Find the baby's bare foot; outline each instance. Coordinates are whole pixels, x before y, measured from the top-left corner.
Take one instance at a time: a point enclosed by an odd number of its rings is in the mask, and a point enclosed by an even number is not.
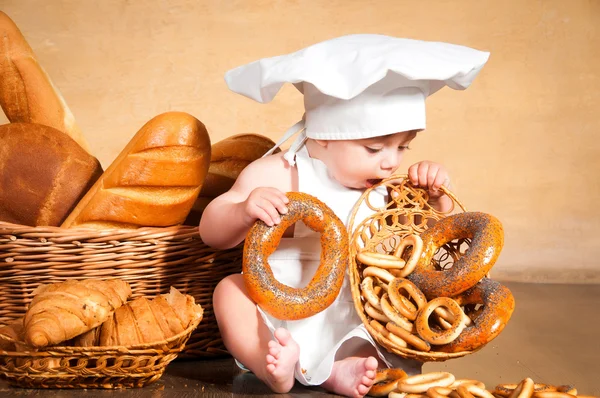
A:
[[[283,393],[290,391],[293,386],[295,381],[294,374],[295,366],[299,358],[299,346],[293,339],[290,333],[286,329],[280,328],[274,331],[275,340],[268,342],[269,352],[266,358],[267,364],[266,368],[267,372],[267,378],[266,382],[274,392]]]
[[[335,393],[340,395],[359,398],[367,394],[373,383],[376,373],[378,362],[373,356],[367,358],[357,357],[350,357],[334,363],[331,375],[322,385],[322,387]]]

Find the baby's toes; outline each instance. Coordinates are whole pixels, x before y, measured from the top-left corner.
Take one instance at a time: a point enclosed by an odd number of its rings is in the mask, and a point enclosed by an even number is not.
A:
[[[370,385],[368,388],[366,385],[360,384],[362,385],[358,385],[356,390],[358,393],[358,395],[362,396],[366,395],[369,391],[370,389]]]
[[[276,364],[277,360],[277,358],[272,355],[268,354],[266,357],[266,360],[267,364]]]
[[[274,342],[269,342],[268,349],[268,354],[272,356],[276,359],[278,359],[280,355],[281,351],[281,347],[278,343]],[[275,344],[270,344],[273,343]]]
[[[361,384],[365,386],[366,386],[367,389],[371,387],[374,381],[374,379],[367,376],[363,376],[361,380]]]

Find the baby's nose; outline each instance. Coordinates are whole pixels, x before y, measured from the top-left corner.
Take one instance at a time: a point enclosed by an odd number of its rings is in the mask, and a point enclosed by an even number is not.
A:
[[[380,166],[382,170],[395,170],[399,165],[399,156],[389,155],[382,159],[381,166]]]

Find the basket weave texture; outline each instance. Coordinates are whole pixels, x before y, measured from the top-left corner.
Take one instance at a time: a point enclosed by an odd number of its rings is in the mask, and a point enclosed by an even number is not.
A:
[[[212,307],[212,293],[217,283],[228,274],[241,273],[242,245],[226,250],[217,250],[209,247],[201,241],[197,227],[181,226],[162,228],[147,227],[134,230],[90,230],[53,227],[32,227],[0,222],[0,316],[0,326],[24,316],[28,303],[33,299],[33,290],[42,284],[54,283],[75,279],[94,279],[119,278],[128,282],[132,290],[132,297],[168,294],[172,285],[182,293],[191,295],[204,310],[203,321],[192,334],[184,350],[179,357],[201,357],[206,358],[228,355],[221,338]]]
[[[424,362],[443,361],[468,355],[473,351],[449,353],[431,351],[425,352],[393,345],[378,331],[370,325],[372,318],[366,313],[360,287],[365,266],[356,260],[357,252],[364,250],[388,254],[392,254],[402,239],[411,234],[420,234],[428,228],[428,222],[441,219],[453,213],[467,210],[454,194],[442,186],[443,192],[451,198],[454,206],[448,213],[441,213],[428,204],[428,194],[426,190],[413,186],[405,175],[398,175],[386,179],[366,190],[355,205],[351,214],[348,229],[353,232],[351,236],[349,272],[353,299],[358,314],[372,337],[388,351],[405,358],[414,359]],[[448,268],[467,251],[470,242],[467,238],[450,242],[439,249],[433,260],[435,268],[439,270]],[[373,213],[363,221],[355,220],[360,206],[367,206]],[[379,199],[387,191],[387,202],[382,205]]]
[[[0,350],[0,375],[14,386],[26,388],[104,388],[108,389],[119,388],[142,387],[159,379],[169,363],[177,357],[202,318],[194,320],[185,331],[164,341],[127,347],[51,347],[39,352],[8,352]],[[0,335],[0,339],[15,342],[10,337]]]

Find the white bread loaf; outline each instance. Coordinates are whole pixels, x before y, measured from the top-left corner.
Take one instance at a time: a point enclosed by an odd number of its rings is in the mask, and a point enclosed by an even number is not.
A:
[[[142,127],[79,203],[61,226],[69,228],[75,227],[96,228],[136,228],[146,226],[162,227],[180,224],[185,220],[197,197],[205,178],[209,165],[211,148],[209,135],[204,125],[194,117],[184,112],[167,112],[153,118]]]
[[[6,116],[10,122],[23,122],[40,124],[52,127],[66,134],[74,140],[86,151],[91,154],[89,146],[76,123],[71,112],[59,91],[52,83],[49,77],[38,62],[31,48],[14,22],[4,13],[0,11],[0,75],[0,104]]]
[[[98,160],[82,149],[75,141],[65,134],[51,127],[32,123],[10,123],[0,126],[0,221],[32,226],[59,226],[79,201],[102,174],[102,169]]]
[[[224,139],[212,145],[211,152],[211,158],[208,173],[199,196],[194,205],[192,210],[184,223],[188,225],[198,225],[202,213],[207,204],[216,197],[226,192],[230,189],[241,172],[245,167],[255,160],[260,158],[271,148],[276,145],[272,140],[264,136],[256,134],[239,134]],[[278,148],[276,152],[280,151]]]

